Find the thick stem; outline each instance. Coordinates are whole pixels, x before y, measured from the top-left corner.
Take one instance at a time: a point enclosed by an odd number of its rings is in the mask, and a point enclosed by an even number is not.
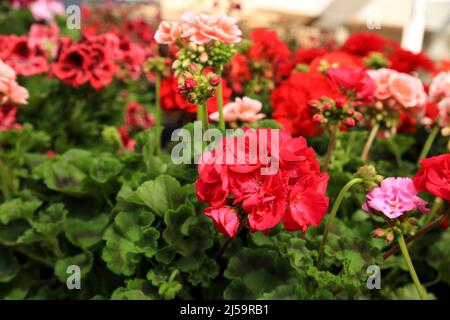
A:
[[[436,124],[435,125],[434,127],[428,136],[426,141],[420,154],[418,159],[417,164],[419,164],[421,160],[427,157],[430,150],[434,141],[438,134],[440,130],[440,126]]]
[[[398,242],[405,261],[407,265],[412,279],[417,290],[418,294],[422,300],[426,300],[427,298],[426,292],[424,290],[422,286],[415,270],[411,259],[402,233],[401,232],[397,232],[397,240]]]
[[[364,180],[360,178],[355,178],[351,180],[341,189],[339,193],[337,198],[333,206],[325,227],[322,240],[319,251],[318,261],[318,265],[320,265],[322,260],[324,247],[327,242],[329,232],[333,224],[334,220],[334,219],[341,204],[346,194],[351,187],[356,184],[363,182]]]
[[[156,111],[156,128],[158,137],[156,150],[156,154],[159,155],[161,151],[161,132],[162,118],[162,114],[160,100],[160,98],[161,76],[159,72],[156,73],[155,92],[156,99],[155,103]]]
[[[441,216],[436,219],[416,232],[413,236],[409,237],[405,240],[406,244],[410,243],[424,234],[437,227],[441,225],[445,218],[445,216]],[[397,244],[383,254],[383,256],[384,260],[388,259],[391,255],[395,254],[400,248],[399,244]]]
[[[201,113],[202,119],[203,128],[205,131],[209,129],[208,113],[206,103],[203,103],[197,107],[202,109]]]
[[[339,129],[339,125],[338,122],[331,124],[330,131],[330,137],[327,151],[323,168],[324,172],[327,172],[331,158],[336,142],[337,133]]]
[[[375,123],[372,127],[367,141],[364,147],[363,151],[361,155],[361,160],[366,161],[369,159],[369,153],[379,129],[379,124],[377,123]]]
[[[217,102],[219,117],[219,126],[220,130],[224,131],[225,129],[225,124],[223,112],[223,92],[222,81],[221,79],[217,88]],[[220,78],[221,74],[219,74],[219,76]]]

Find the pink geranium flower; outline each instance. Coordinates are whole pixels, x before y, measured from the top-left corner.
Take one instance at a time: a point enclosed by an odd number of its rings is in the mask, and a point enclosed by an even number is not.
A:
[[[396,72],[394,70],[386,68],[380,68],[382,69],[372,70],[368,70],[367,72],[372,79],[374,80],[375,84],[375,89],[374,96],[378,99],[383,100],[388,98],[392,95],[391,94],[389,86],[389,79],[392,74]]]
[[[36,20],[43,20],[50,21],[54,20],[55,16],[61,16],[64,12],[64,6],[60,0],[37,0],[30,4],[30,9],[33,15]]]
[[[428,209],[426,208],[427,202],[417,196],[418,192],[414,185],[412,179],[399,177],[400,178],[391,178],[393,177],[384,179],[381,183],[380,186],[372,190],[366,197],[366,201],[363,205],[363,210],[364,210],[370,213],[375,210],[382,213],[390,219],[395,219],[412,210],[417,209],[424,213],[428,212]]]
[[[438,104],[440,119],[440,125],[443,127],[450,126],[450,97],[445,97],[447,98],[442,99]]]
[[[223,107],[223,113],[225,121],[230,122],[239,120],[251,123],[254,123],[260,120],[266,116],[265,114],[259,113],[262,108],[262,104],[260,101],[246,97],[241,98],[236,98],[236,100],[227,104]],[[219,120],[219,112],[215,112],[210,115],[210,120],[218,122]]]
[[[58,51],[58,47],[59,29],[58,25],[53,21],[49,26],[43,25],[45,24],[36,23],[31,26],[29,34],[29,42],[30,46],[49,53],[50,57],[55,57]]]
[[[389,86],[392,96],[401,104],[405,107],[409,108],[410,107],[422,106],[426,105],[427,97],[423,87],[421,80],[413,76],[403,73],[397,73],[392,74],[389,79]]]
[[[16,74],[12,68],[4,63],[1,59],[0,61],[0,105],[9,101],[10,102],[18,104],[26,104],[29,95],[27,89],[19,85],[16,81]]]
[[[195,30],[187,24],[182,22],[174,21],[162,21],[159,26],[155,33],[154,38],[158,44],[172,44],[179,38],[185,38],[189,37],[194,34]]]
[[[429,88],[429,95],[430,101],[435,102],[436,102],[446,97],[450,97],[450,71],[446,72],[441,72],[433,78]]]
[[[197,44],[205,44],[212,40],[217,40],[226,43],[236,43],[240,41],[242,33],[236,24],[236,19],[223,14],[218,16],[202,14],[198,15],[191,12],[184,13],[181,18],[181,22],[186,24],[195,31],[189,36],[189,40]]]

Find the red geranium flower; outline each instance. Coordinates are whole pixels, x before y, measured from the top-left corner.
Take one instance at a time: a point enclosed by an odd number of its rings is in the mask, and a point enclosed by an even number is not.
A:
[[[240,206],[246,215],[242,219],[246,217],[251,231],[261,230],[266,231],[283,221],[287,230],[305,230],[311,225],[316,226],[320,223],[328,207],[328,199],[325,195],[328,181],[328,175],[320,172],[320,167],[313,149],[308,147],[303,137],[293,138],[286,131],[271,129],[261,129],[255,130],[246,128],[243,136],[228,138],[224,138],[212,152],[203,152],[198,167],[199,177],[196,182],[197,195],[200,202],[207,202],[211,207],[204,212],[213,219],[215,224],[222,233],[226,234],[227,223],[231,223],[230,227],[233,231],[239,219],[235,213],[229,212],[230,208],[225,206]],[[221,217],[221,215],[230,215],[230,217]],[[236,232],[227,232],[231,236]]]
[[[371,77],[361,68],[327,68],[326,74],[340,87],[347,91],[353,91],[358,99],[367,100],[373,97],[375,88],[375,84]]]
[[[31,45],[28,37],[11,35],[12,36],[0,36],[0,58],[6,63],[14,69],[17,74],[28,76],[36,75],[42,73],[47,72],[49,67],[45,51],[40,48],[39,46]]]
[[[334,51],[317,57],[313,59],[310,65],[310,71],[325,71],[321,69],[325,66],[337,68],[355,68],[362,67],[363,65],[360,57],[347,53],[343,51]]]
[[[6,104],[0,105],[0,131],[4,131],[12,129],[20,129],[21,125],[20,124],[16,122],[16,118],[17,108],[13,105],[9,103],[4,103]]]
[[[151,115],[149,115],[145,107],[137,102],[129,102],[126,107],[125,121],[131,130],[141,129],[145,129],[149,128],[153,126],[155,122],[155,118]]]
[[[450,200],[450,154],[446,154],[423,159],[420,163],[421,167],[413,179],[415,187],[421,192],[426,191],[445,200]]]
[[[342,50],[343,50],[349,53],[363,57],[367,56],[370,52],[378,52],[382,53],[386,51],[390,45],[391,46],[393,42],[387,39],[376,33],[366,32],[362,32],[358,33],[355,33],[350,36],[343,45]]]
[[[289,132],[294,135],[301,135],[312,136],[315,132],[318,124],[312,120],[313,114],[311,109],[307,104],[310,100],[319,99],[325,96],[333,99],[341,96],[339,89],[335,83],[318,72],[300,73],[292,73],[290,77],[282,82],[279,87],[273,90],[271,97],[272,107],[274,109],[273,118],[278,122]]]

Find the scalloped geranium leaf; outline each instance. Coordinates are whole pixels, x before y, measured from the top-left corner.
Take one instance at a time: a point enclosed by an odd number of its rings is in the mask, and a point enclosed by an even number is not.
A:
[[[109,222],[109,218],[108,214],[103,213],[89,219],[75,218],[68,218],[64,226],[64,232],[68,240],[74,245],[81,248],[86,249],[96,244],[101,241],[105,230]]]
[[[119,287],[113,292],[111,296],[111,300],[153,300],[158,299],[157,289],[151,285],[149,281],[144,279],[133,279],[127,281],[126,287]]]
[[[42,205],[42,201],[34,198],[27,199],[17,198],[16,199],[10,200],[5,202],[0,205],[0,223],[7,224],[11,221],[19,218],[24,220],[31,221],[33,215],[38,208]]]
[[[227,268],[224,273],[224,276],[232,281],[224,292],[224,299],[258,299],[269,293],[277,287],[288,282],[293,277],[293,273],[288,261],[280,256],[276,251],[265,249],[255,249],[243,248],[239,253],[231,258]]]
[[[154,220],[154,214],[142,209],[137,211],[120,211],[115,218],[114,223],[108,227],[103,237],[106,243],[102,253],[102,257],[106,262],[109,269],[116,274],[123,274],[128,276],[133,274],[137,263],[144,257],[151,258],[156,254],[157,248],[157,241],[159,237],[159,232],[154,228],[150,226]]]
[[[162,217],[169,209],[176,209],[185,202],[186,194],[184,190],[176,179],[167,175],[162,175],[153,180],[148,181],[141,185],[136,191],[137,194],[144,203],[156,213]]]
[[[213,241],[211,236],[212,232],[211,225],[203,216],[199,217],[196,214],[192,205],[188,204],[184,204],[175,210],[169,210],[164,217],[164,221],[167,227],[163,234],[163,238],[171,247],[174,251],[183,256],[178,262],[178,267],[184,271],[192,271],[198,269],[202,263],[206,258],[205,250],[213,246]]]
[[[57,277],[62,283],[66,283],[67,279],[71,274],[67,272],[69,266],[74,265],[80,267],[81,279],[84,279],[89,272],[91,271],[94,259],[92,253],[88,251],[76,255],[57,260],[54,268],[54,272]]]
[[[89,174],[90,177],[97,182],[102,184],[106,182],[119,174],[123,167],[123,164],[115,157],[109,154],[105,153],[94,159],[90,167]]]

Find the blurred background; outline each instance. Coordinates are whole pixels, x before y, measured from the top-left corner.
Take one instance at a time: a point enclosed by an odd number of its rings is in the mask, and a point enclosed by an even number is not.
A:
[[[423,50],[432,58],[438,60],[448,58],[450,47],[450,0],[297,0],[114,0],[64,0],[65,5],[80,4],[100,5],[109,4],[134,6],[131,15],[148,16],[150,20],[157,16],[164,19],[177,19],[184,11],[192,11],[208,13],[226,12],[238,18],[245,28],[271,27],[277,29],[281,36],[303,47],[317,46],[319,42],[330,40],[343,43],[350,33],[361,31],[371,31],[376,32],[388,38],[401,42],[404,48],[416,52]]]

